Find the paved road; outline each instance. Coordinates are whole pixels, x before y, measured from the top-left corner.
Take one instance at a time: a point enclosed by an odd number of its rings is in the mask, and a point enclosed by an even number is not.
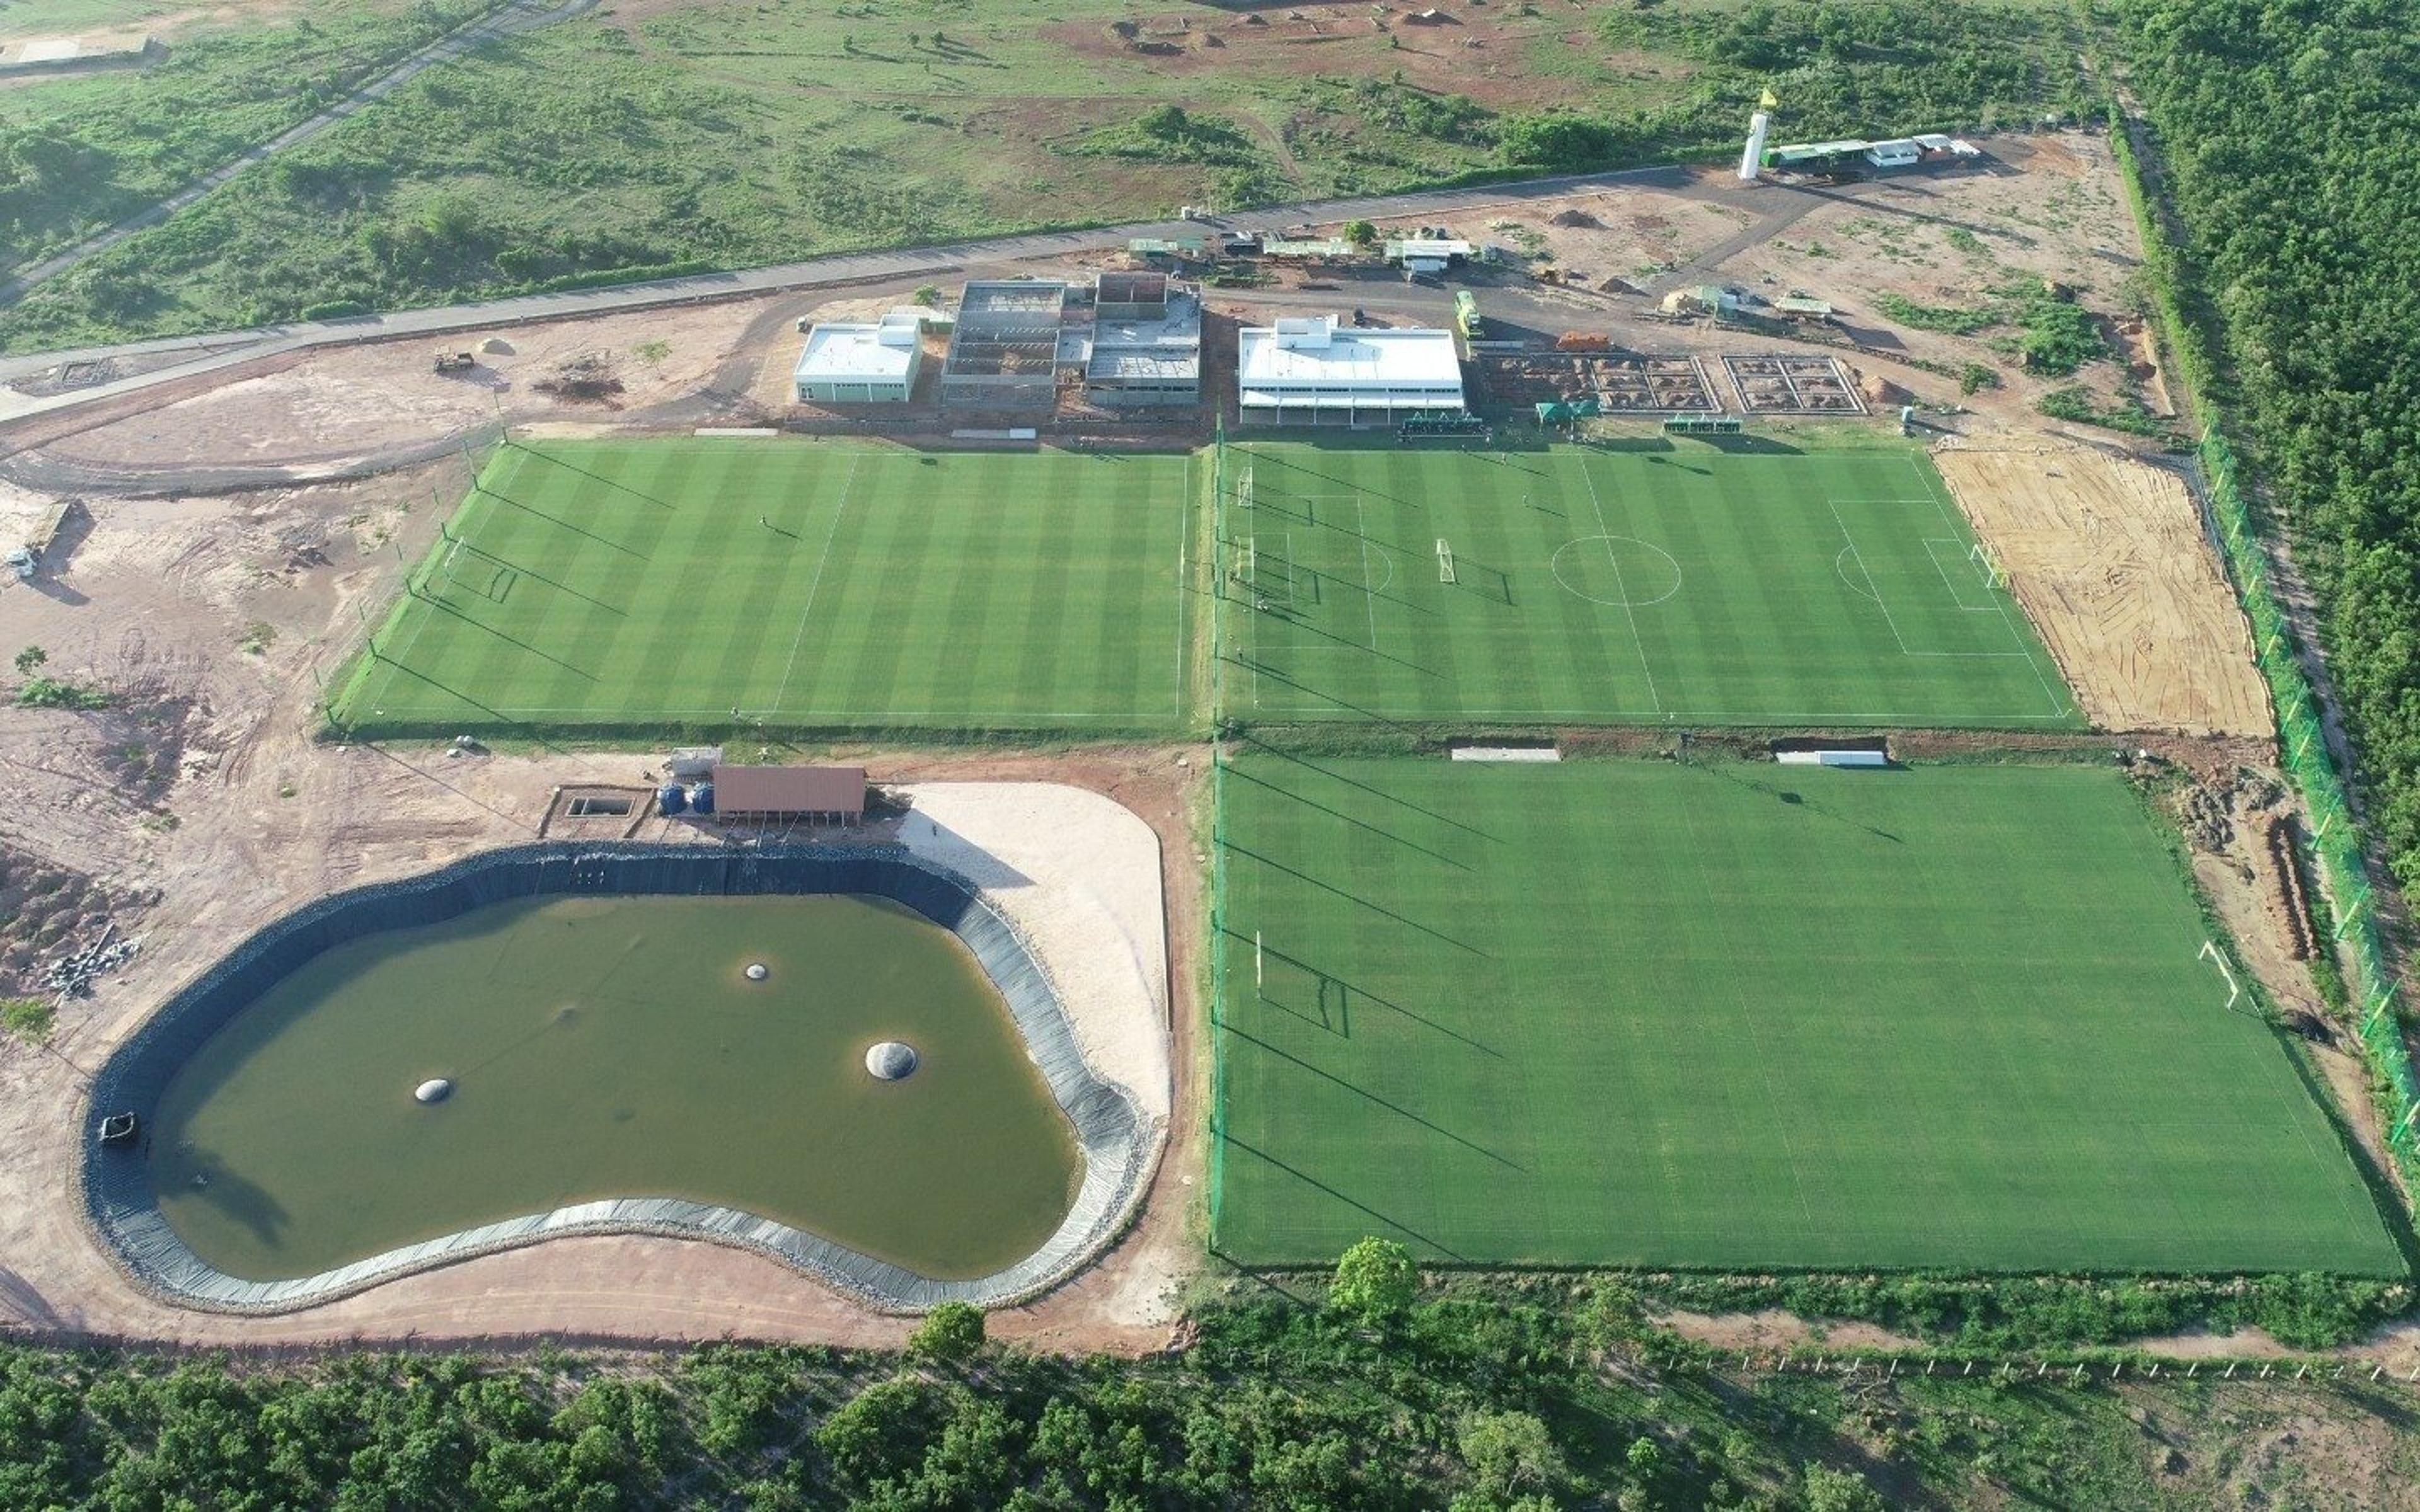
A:
[[[228,366],[296,350],[403,336],[437,336],[509,325],[823,287],[941,277],[972,267],[1121,248],[1132,238],[1202,235],[1202,224],[1156,222],[995,238],[931,247],[842,255],[752,270],[475,303],[6,358],[0,358],[0,384],[29,378],[69,363],[109,361],[144,364],[148,370],[103,383],[38,398],[0,392],[0,422],[69,409]],[[1617,185],[1689,190],[1725,197],[1741,191],[1699,183],[1694,169],[1668,166],[1468,188],[1303,203],[1222,216],[1209,229],[1271,231],[1365,219],[1439,217]]]
[[[191,183],[174,194],[0,283],[0,306],[14,302],[33,288],[145,229],[160,224],[256,164],[315,138],[386,95],[428,68],[444,63],[499,38],[552,24],[593,8],[599,0],[560,0],[550,6],[538,0],[505,0],[482,17],[462,25],[408,58],[387,73],[357,88],[332,106]]]

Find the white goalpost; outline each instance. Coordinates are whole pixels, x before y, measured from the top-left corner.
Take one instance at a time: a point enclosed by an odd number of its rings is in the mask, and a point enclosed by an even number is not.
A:
[[[2218,950],[2213,942],[2206,939],[2197,959],[2208,959],[2217,966],[2229,988],[2229,995],[2225,1006],[2227,1010],[2232,1011],[2241,995],[2241,988],[2223,953]]]
[[[1255,506],[1255,483],[1254,469],[1248,464],[1240,475],[1236,494],[1238,507],[1248,510]]]
[[[2009,573],[1988,545],[1978,541],[1970,549],[1969,559],[1994,587],[2005,590],[2009,587]]]
[[[1452,584],[1457,582],[1453,554],[1449,540],[1437,537],[1435,544],[1440,583]]]

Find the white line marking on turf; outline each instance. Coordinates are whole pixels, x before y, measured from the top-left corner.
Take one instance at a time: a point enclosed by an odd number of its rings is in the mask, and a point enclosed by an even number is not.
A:
[[[820,581],[839,523],[845,512],[860,456],[853,455],[840,492],[840,498],[824,539],[783,673],[771,708],[776,715],[780,713],[807,627],[808,620],[819,591]]]
[[[1601,501],[1586,460],[1583,456],[1578,465],[1590,496],[1592,507],[1600,527],[1600,532],[1607,536],[1606,550],[1616,579],[1617,594],[1621,598],[1623,612],[1634,640],[1652,702],[1657,712],[1662,712],[1660,695],[1656,688],[1643,642],[1637,626],[1635,610],[1630,604],[1617,556],[1612,544],[1610,530],[1603,512]]]
[[[1911,649],[1907,644],[1886,603],[1880,594],[1879,587],[1838,511],[1838,506],[1827,501],[1827,508],[1831,509],[1848,545],[1848,550],[1855,555],[1860,571],[1874,589],[1872,595],[1904,656],[1949,659],[2000,659],[2024,656],[2030,662],[2030,656],[2023,650],[1997,652],[1969,652]]]
[[[2069,709],[2069,702],[2044,673],[2029,646],[2025,631],[2008,616],[2008,594],[1995,594],[2004,625],[2008,628],[2013,644],[2019,647],[2044,690],[2055,717],[2064,717]],[[1944,521],[1954,532],[1958,531],[1962,519],[1952,512],[1945,486],[1936,486],[1935,478],[1916,455],[1903,457]],[[1971,538],[1979,539],[1970,526],[1966,532]]]
[[[1370,580],[1368,552],[1370,543],[1366,533],[1366,523],[1360,493],[1357,491],[1354,497],[1357,539],[1358,543],[1359,573],[1362,577],[1370,634],[1370,650],[1379,655],[1377,624],[1375,617],[1375,591]]]
[[[1944,564],[1935,548],[1942,543],[1953,546],[1953,558],[1964,564],[1966,561],[1964,554],[1957,549],[1963,544],[1954,539],[1929,537],[1921,541],[1959,610],[1972,613],[1997,613],[1999,606],[1995,600],[1980,606],[1967,604],[1950,573]]]
[[[1851,591],[1879,603],[1879,597],[1873,589],[1869,574],[1866,574],[1862,561],[1858,563],[1860,574],[1868,577],[1868,585],[1862,588],[1850,579],[1845,569],[1845,560],[1854,552],[1854,545],[1845,545],[1835,558],[1836,573]]]

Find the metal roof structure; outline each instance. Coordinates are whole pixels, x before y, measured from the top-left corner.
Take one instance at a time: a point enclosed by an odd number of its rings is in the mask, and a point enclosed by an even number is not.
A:
[[[865,806],[866,774],[862,766],[812,766],[721,764],[713,769],[715,810],[721,814],[861,814]]]
[[[1342,408],[1381,397],[1459,409],[1463,402],[1461,364],[1451,331],[1410,328],[1367,330],[1340,328],[1333,316],[1303,319],[1282,319],[1269,328],[1246,328],[1239,332],[1237,380],[1240,402],[1249,407],[1313,405]]]

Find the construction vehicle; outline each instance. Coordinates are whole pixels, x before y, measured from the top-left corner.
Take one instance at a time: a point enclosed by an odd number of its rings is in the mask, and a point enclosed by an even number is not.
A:
[[[475,366],[474,353],[467,349],[449,349],[442,348],[436,351],[434,358],[434,371],[439,374],[445,374],[467,371]]]
[[[70,518],[83,504],[80,499],[68,498],[55,501],[23,544],[9,552],[6,561],[20,580],[28,582],[35,578]]]

